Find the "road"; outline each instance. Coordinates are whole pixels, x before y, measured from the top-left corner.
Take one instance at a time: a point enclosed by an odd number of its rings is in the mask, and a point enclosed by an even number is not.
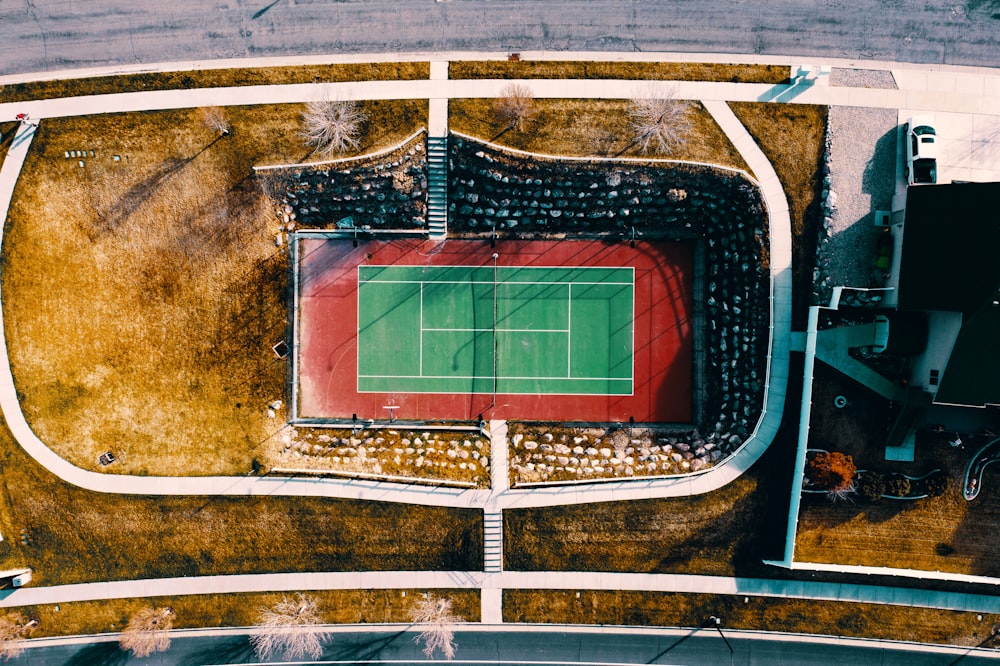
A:
[[[335,53],[408,52],[455,50],[530,51],[663,51],[816,56],[942,64],[1000,66],[1000,0],[928,0],[919,4],[902,0],[703,0],[548,0],[539,3],[520,0],[249,0],[134,2],[119,0],[0,1],[0,32],[5,40],[0,75],[84,67],[204,59]]]
[[[743,635],[723,629],[721,635],[716,629],[644,631],[640,633],[580,631],[565,633],[557,631],[526,632],[522,630],[496,632],[488,630],[456,633],[457,653],[452,665],[490,663],[543,665],[572,663],[601,665],[652,664],[675,664],[717,666],[728,664],[759,664],[763,666],[813,666],[818,663],[877,664],[884,666],[941,666],[947,664],[966,666],[1000,662],[1000,655],[993,651],[971,652],[965,649],[798,637],[788,640],[776,635]],[[9,663],[53,666],[94,665],[125,666],[135,664],[191,666],[256,663],[256,658],[244,635],[176,637],[168,651],[140,661],[119,650],[116,642],[30,649]],[[420,664],[428,662],[411,639],[414,634],[393,629],[388,633],[338,633],[319,661],[308,663],[365,663]]]

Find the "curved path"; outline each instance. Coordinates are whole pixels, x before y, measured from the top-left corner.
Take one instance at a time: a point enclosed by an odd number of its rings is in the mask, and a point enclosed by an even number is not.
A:
[[[834,57],[943,64],[1000,65],[1000,35],[996,1],[926,0],[920,3],[879,0],[770,0],[766,2],[663,0],[549,0],[529,3],[522,0],[457,0],[451,3],[428,0],[366,0],[362,2],[313,2],[173,0],[169,2],[32,0],[3,3],[0,15],[5,48],[0,74],[105,65],[122,66],[188,59],[257,58],[264,56],[303,56],[326,53],[355,54],[380,50],[396,52],[436,52],[459,49],[505,51],[619,51],[633,57],[663,51],[789,55],[815,59]]]

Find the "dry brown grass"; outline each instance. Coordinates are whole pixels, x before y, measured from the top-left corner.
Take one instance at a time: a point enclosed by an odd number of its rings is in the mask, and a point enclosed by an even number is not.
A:
[[[259,618],[259,608],[271,606],[289,594],[277,593],[251,593],[251,594],[164,596],[145,599],[118,599],[89,602],[77,602],[54,605],[25,606],[18,609],[26,616],[37,616],[41,622],[33,637],[107,633],[121,631],[132,614],[141,609],[167,605],[175,611],[174,629],[213,627],[242,627],[254,625]],[[426,590],[335,590],[310,592],[318,601],[323,621],[332,624],[377,623],[409,623],[408,611]],[[479,590],[430,590],[434,595],[449,598],[461,616],[471,621],[478,621],[480,614]]]
[[[754,474],[746,474],[720,490],[705,495],[672,499],[582,505],[504,511],[505,568],[512,570],[548,570],[683,573],[735,575],[738,556],[746,551],[760,519],[763,499]]]
[[[75,79],[8,84],[0,89],[0,102],[8,102],[78,96],[157,90],[331,82],[386,80],[416,80],[429,78],[429,62],[400,62],[396,63],[366,63],[223,69],[171,72],[156,72]]]
[[[95,468],[100,452],[113,450],[120,460],[107,471],[138,474],[208,474],[247,473],[263,442],[279,429],[281,419],[266,419],[266,404],[284,396],[284,365],[269,348],[285,335],[286,256],[274,243],[279,224],[250,167],[255,163],[298,161],[310,155],[298,137],[301,106],[233,107],[225,110],[233,130],[225,137],[199,124],[195,110],[45,120],[40,127],[12,203],[3,250],[3,301],[12,366],[25,414],[38,435],[62,456],[82,467]],[[359,154],[399,141],[425,123],[426,103],[383,102],[366,105],[371,117]],[[74,149],[95,150],[83,169],[63,152]]]
[[[820,193],[822,185],[822,161],[827,120],[827,107],[791,104],[738,103],[734,102],[729,105],[772,163],[788,198],[792,226],[793,262],[793,282],[796,287],[793,294],[793,324],[797,330],[804,326],[814,263],[820,218]]]
[[[740,64],[685,63],[537,61],[520,60],[516,61],[454,61],[449,64],[449,79],[530,79],[534,78],[575,79],[673,80],[754,83],[783,83],[789,79],[789,68],[785,66]]]
[[[487,99],[455,99],[449,104],[450,126],[453,130],[522,150],[570,156],[590,156],[647,157],[691,160],[747,169],[738,152],[708,112],[698,102],[690,102],[688,117],[691,126],[685,141],[673,150],[643,154],[633,140],[629,114],[630,102],[626,100],[585,100],[535,99],[537,113],[523,132],[508,131],[496,122],[492,101]]]
[[[554,591],[504,590],[504,618],[505,622],[565,623],[699,627],[712,615],[723,618],[722,629],[743,629],[875,638],[969,646],[978,645],[989,637],[991,628],[1000,616],[984,614],[978,621],[977,613],[874,604],[756,597],[733,595],[606,591],[558,592]]]
[[[0,533],[7,537],[0,544],[0,569],[31,566],[37,586],[99,581],[223,574],[305,571],[424,570],[480,570],[482,565],[482,511],[306,497],[138,497],[90,492],[66,484],[38,466],[12,440],[4,425],[0,435]],[[21,529],[27,530],[29,545],[20,543]]]

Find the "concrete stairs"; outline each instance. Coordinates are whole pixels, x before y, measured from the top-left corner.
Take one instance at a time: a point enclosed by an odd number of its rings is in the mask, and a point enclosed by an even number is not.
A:
[[[447,209],[448,205],[447,196],[448,168],[448,136],[427,136],[427,166],[428,178],[427,219],[430,239],[444,239],[447,234]]]
[[[487,510],[484,514],[484,572],[489,573],[498,573],[503,571],[503,520],[501,511],[493,511]]]

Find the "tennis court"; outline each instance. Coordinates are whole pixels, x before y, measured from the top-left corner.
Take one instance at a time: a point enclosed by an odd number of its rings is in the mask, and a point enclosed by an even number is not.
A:
[[[632,394],[633,274],[632,268],[572,267],[442,266],[366,266],[359,266],[358,390],[363,392],[553,394],[624,395]]]
[[[494,249],[488,242],[468,240],[429,241],[424,239],[360,240],[326,237],[316,234],[293,241],[297,276],[295,282],[295,409],[297,418],[433,420],[474,420],[480,417],[554,421],[689,423],[692,415],[693,343],[693,243],[684,242],[610,242],[602,240],[536,240],[502,241]]]

